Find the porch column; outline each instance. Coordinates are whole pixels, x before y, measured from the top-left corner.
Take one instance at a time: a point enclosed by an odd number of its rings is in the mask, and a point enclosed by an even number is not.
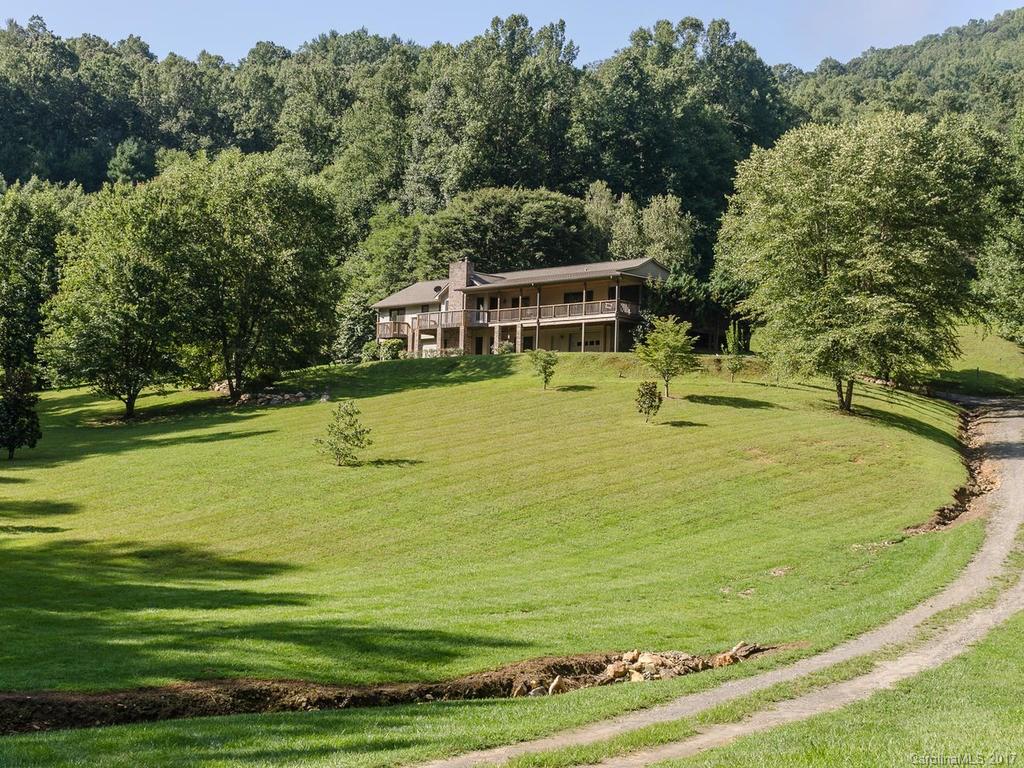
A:
[[[492,339],[491,342],[490,353],[496,353],[500,340],[501,333],[500,332],[501,325],[496,323],[493,327]]]
[[[582,311],[580,349],[581,353],[585,352],[586,330],[586,314],[587,292],[587,284],[585,280],[583,283],[582,299],[583,297]]]
[[[619,352],[619,294],[620,280],[615,278],[614,299],[615,302],[614,313],[613,352]]]
[[[523,329],[522,324],[520,321],[516,326],[516,336],[515,349],[516,353],[521,353],[523,350]]]
[[[534,349],[540,349],[540,313],[541,291],[540,287],[537,287],[536,292],[536,313],[535,326]]]
[[[497,352],[498,345],[500,344],[500,336],[501,338],[500,327],[501,297],[499,293],[496,298],[496,315],[495,319],[499,324],[495,326],[492,352]]]

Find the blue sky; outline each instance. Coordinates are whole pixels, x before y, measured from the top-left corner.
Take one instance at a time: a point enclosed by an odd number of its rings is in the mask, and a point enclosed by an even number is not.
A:
[[[619,0],[605,3],[580,0],[477,0],[433,0],[429,2],[296,0],[161,0],[2,0],[0,16],[24,22],[32,15],[42,15],[52,29],[65,37],[88,31],[116,41],[133,32],[144,37],[159,56],[171,51],[192,57],[203,48],[236,61],[257,41],[269,39],[293,49],[304,41],[331,28],[346,31],[364,26],[374,32],[397,35],[425,44],[440,40],[457,43],[482,31],[493,16],[524,12],[535,26],[564,17],[570,36],[580,48],[580,63],[603,58],[626,44],[629,31],[664,17],[675,21],[689,15],[704,19],[726,17],[740,36],[753,44],[768,63],[791,62],[808,69],[828,55],[845,61],[865,49],[907,43],[974,18],[989,18],[1014,5],[992,0],[849,0],[839,3],[828,0]]]

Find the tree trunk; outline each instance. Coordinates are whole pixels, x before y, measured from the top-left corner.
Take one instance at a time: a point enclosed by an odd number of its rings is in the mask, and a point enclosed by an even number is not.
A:
[[[665,397],[668,398],[669,396],[669,384],[670,380],[667,378],[664,379],[665,389]]]
[[[15,453],[15,448],[13,447],[8,447],[8,457],[7,455],[8,461],[9,461],[13,460]]]
[[[131,393],[124,399],[125,411],[125,420],[129,420],[133,418],[135,410],[135,406],[138,394],[138,392]]]
[[[845,397],[845,406],[844,410],[848,412],[852,412],[852,400],[855,380],[851,377],[847,382]]]
[[[840,411],[845,410],[845,401],[843,389],[843,380],[837,376],[834,381],[838,404]]]

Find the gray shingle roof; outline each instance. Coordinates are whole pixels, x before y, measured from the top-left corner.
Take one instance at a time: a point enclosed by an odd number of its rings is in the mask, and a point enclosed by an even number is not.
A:
[[[649,258],[634,259],[580,264],[491,274],[476,272],[474,284],[465,290],[469,292],[477,292],[496,287],[516,286],[576,280],[603,278],[626,273],[650,263],[655,264],[659,269],[664,270],[663,266]]]
[[[447,285],[447,278],[439,280],[421,281],[413,284],[373,304],[373,308],[383,309],[434,303],[439,301],[439,296]]]

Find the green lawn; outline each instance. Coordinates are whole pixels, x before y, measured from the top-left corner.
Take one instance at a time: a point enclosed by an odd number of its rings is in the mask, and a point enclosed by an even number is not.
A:
[[[840,711],[743,739],[732,745],[694,758],[670,763],[678,768],[744,766],[752,768],[783,765],[793,768],[871,768],[894,765],[1020,765],[1024,758],[1024,666],[1020,662],[1020,650],[1024,637],[1024,614],[995,632],[968,653],[940,667]],[[929,757],[936,759],[967,755],[976,762],[926,762]]]
[[[980,540],[979,524],[903,540],[900,530],[927,517],[965,476],[955,448],[953,408],[921,397],[859,388],[857,418],[837,414],[826,386],[772,386],[703,374],[680,381],[654,423],[646,426],[631,406],[639,372],[629,356],[562,356],[553,389],[543,392],[517,356],[413,361],[311,371],[291,383],[357,398],[377,442],[363,467],[338,469],[313,450],[331,407],[317,402],[273,409],[230,409],[201,392],[145,397],[139,423],[114,423],[118,408],[81,391],[54,393],[43,399],[44,440],[0,471],[0,689],[110,689],[222,676],[286,677],[346,682],[440,679],[536,655],[641,647],[714,651],[738,642],[808,642],[808,653],[868,628],[932,593],[961,569]],[[56,750],[47,762],[98,764],[118,743],[154,746],[142,764],[192,764],[388,765],[411,749],[419,756],[520,738],[663,699],[685,686],[712,684],[698,679],[586,692],[540,702],[498,702],[174,723],[0,740],[0,766],[39,750]]]
[[[984,395],[1024,395],[1024,350],[1019,346],[979,327],[966,327],[961,329],[960,340],[962,355],[951,367],[949,371],[941,372],[933,385],[939,390]]]

